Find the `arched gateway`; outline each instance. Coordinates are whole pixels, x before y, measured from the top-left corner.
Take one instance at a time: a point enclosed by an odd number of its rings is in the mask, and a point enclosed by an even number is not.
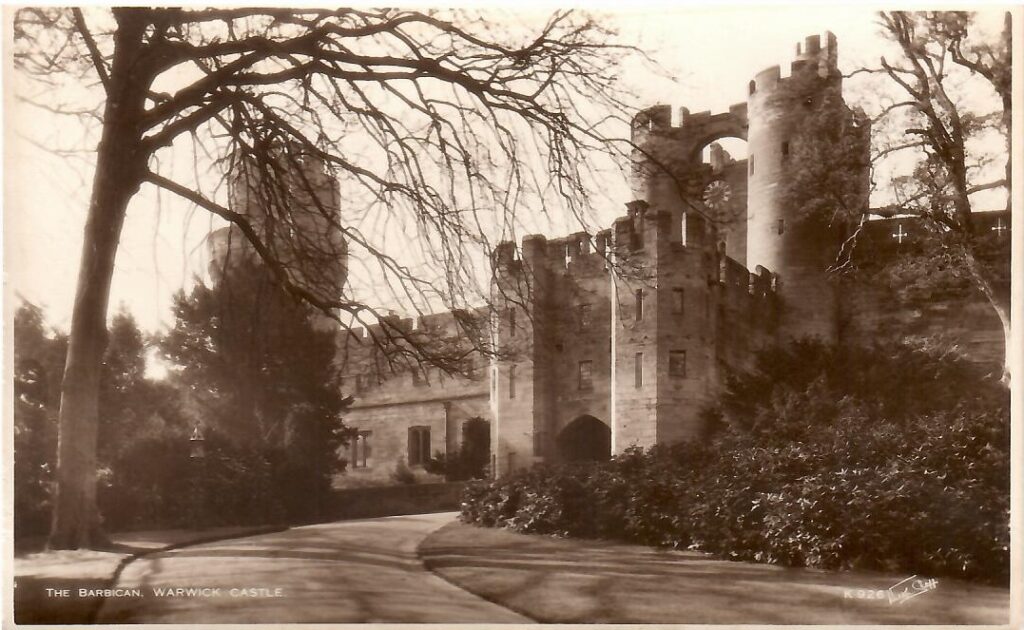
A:
[[[557,446],[559,458],[563,462],[586,461],[601,461],[608,460],[611,456],[611,432],[610,427],[595,417],[588,415],[583,415],[575,419],[560,432],[557,438]]]

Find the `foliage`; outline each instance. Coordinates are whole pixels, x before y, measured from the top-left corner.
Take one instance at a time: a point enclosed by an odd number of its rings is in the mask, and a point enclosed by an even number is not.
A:
[[[487,478],[490,454],[490,424],[481,418],[477,417],[467,420],[463,425],[463,439],[461,448],[445,453],[438,452],[423,465],[427,473],[443,475],[446,481],[465,481],[473,479],[482,479]]]
[[[335,357],[335,328],[318,326],[313,309],[297,302],[272,281],[269,273],[258,263],[239,260],[215,286],[197,285],[190,294],[179,293],[174,303],[175,325],[159,342],[162,355],[175,365],[173,379],[187,391],[205,422],[234,445],[225,457],[246,453],[236,464],[255,467],[249,472],[259,478],[265,466],[270,468],[267,494],[274,494],[282,503],[285,513],[292,518],[309,518],[319,512],[337,462],[335,452],[349,435],[341,429],[340,415],[350,402],[341,393]]]
[[[99,464],[103,481],[97,493],[103,519],[109,527],[120,530],[149,525],[165,526],[176,521],[181,512],[177,495],[183,468],[164,464],[186,450],[185,418],[179,406],[177,392],[167,384],[145,380],[145,339],[131,315],[122,311],[115,315],[101,373],[101,409],[99,429]],[[18,539],[45,534],[52,510],[53,475],[56,465],[56,416],[67,341],[63,335],[46,331],[42,309],[24,302],[16,312],[14,323],[15,379],[15,514]]]
[[[862,112],[851,112],[846,106],[837,85],[821,89],[827,80],[814,77],[796,76],[804,85],[796,85],[793,89],[797,95],[811,94],[810,104],[792,104],[804,110],[799,133],[792,141],[787,160],[801,167],[789,171],[780,191],[784,204],[793,209],[793,216],[818,228],[856,225],[868,208],[870,164],[870,124]]]
[[[511,228],[525,196],[569,210],[580,222],[593,205],[588,197],[599,172],[594,153],[625,155],[607,135],[625,110],[615,71],[627,49],[608,42],[614,34],[586,15],[560,10],[532,27],[506,28],[512,21],[473,11],[414,11],[383,9],[113,7],[105,8],[25,7],[14,12],[12,55],[20,80],[18,99],[56,115],[73,116],[96,131],[95,169],[88,207],[60,407],[56,504],[50,543],[55,548],[83,548],[104,542],[94,498],[100,368],[114,262],[128,206],[145,183],[229,222],[242,233],[284,291],[328,313],[345,312],[364,324],[374,320],[390,295],[412,308],[439,302],[450,308],[467,307],[481,297],[474,262],[489,242]],[[349,251],[375,271],[363,280],[364,296],[338,291],[344,280],[335,263]],[[240,183],[228,196],[238,201],[238,192],[260,212],[221,205],[223,184]],[[343,180],[347,214],[343,218],[335,207],[340,197],[322,176]],[[302,167],[314,161],[328,170],[310,178]],[[192,157],[192,169],[170,168],[182,156]],[[413,347],[411,360],[431,359],[429,350]],[[50,138],[41,144],[59,151]]]
[[[404,462],[406,461],[400,459],[396,464],[394,469],[390,475],[391,480],[396,483],[402,485],[412,485],[417,483],[417,479],[414,471]]]
[[[1000,385],[981,378],[970,365],[906,348],[843,351],[807,341],[790,349],[771,349],[758,358],[758,370],[732,378],[718,410],[726,425],[709,443],[687,443],[643,451],[633,448],[605,463],[539,468],[466,490],[461,517],[471,523],[560,536],[594,536],[706,551],[730,559],[835,569],[857,568],[900,571],[1005,583],[1009,568],[1009,404]]]
[[[14,444],[14,534],[18,539],[43,534],[48,526],[56,448],[56,407],[66,342],[63,337],[53,335],[46,330],[42,309],[24,302],[15,312],[13,324],[14,365],[13,404]]]

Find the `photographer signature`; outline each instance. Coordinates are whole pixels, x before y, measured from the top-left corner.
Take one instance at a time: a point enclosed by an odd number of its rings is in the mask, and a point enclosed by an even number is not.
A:
[[[859,599],[886,600],[891,604],[901,604],[913,598],[935,589],[938,587],[938,580],[933,578],[919,578],[916,574],[897,583],[885,590],[865,589],[844,589],[844,599]]]

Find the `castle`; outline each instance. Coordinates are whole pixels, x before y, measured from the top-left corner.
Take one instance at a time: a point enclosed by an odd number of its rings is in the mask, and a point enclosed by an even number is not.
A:
[[[348,455],[351,474],[382,475],[402,464],[416,468],[436,453],[458,449],[467,420],[478,417],[490,422],[492,470],[498,476],[539,463],[606,458],[631,446],[643,447],[701,437],[701,410],[717,395],[727,371],[748,365],[758,347],[807,335],[834,343],[876,341],[916,326],[919,333],[957,328],[942,317],[952,309],[974,309],[980,325],[961,331],[960,342],[990,352],[1002,342],[992,315],[976,297],[957,305],[935,305],[931,312],[889,313],[884,292],[852,284],[839,289],[825,271],[841,236],[794,214],[783,194],[800,165],[791,156],[808,135],[804,123],[811,112],[833,107],[832,117],[860,136],[867,152],[868,122],[844,103],[834,35],[808,37],[800,46],[785,78],[777,65],[758,73],[749,84],[747,101],[718,114],[681,112],[676,122],[668,106],[654,106],[633,117],[632,199],[610,229],[553,239],[538,235],[498,245],[493,252],[492,311],[469,316],[486,317],[494,355],[478,355],[469,376],[454,376],[430,369],[387,374],[375,366],[373,340],[383,333],[381,325],[339,336],[339,360],[346,370],[345,390],[356,397],[345,422],[357,432]],[[448,338],[459,337],[458,312],[385,322],[389,328]],[[898,228],[899,245],[905,241],[903,219],[873,221],[864,231],[864,242],[886,252]],[[733,159],[716,141],[730,137],[747,141],[747,159]],[[1010,222],[1005,213],[990,213],[978,229],[994,229]]]

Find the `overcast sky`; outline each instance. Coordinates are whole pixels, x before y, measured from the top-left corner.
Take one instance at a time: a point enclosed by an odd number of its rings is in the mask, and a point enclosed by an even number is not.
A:
[[[796,44],[808,35],[833,31],[838,38],[840,67],[847,71],[865,63],[875,63],[885,47],[871,11],[859,7],[831,8],[800,6],[786,9],[749,6],[729,9],[693,8],[680,10],[654,9],[617,14],[607,18],[621,30],[622,40],[645,49],[676,78],[675,82],[638,69],[629,82],[647,104],[665,103],[697,110],[725,111],[729,105],[746,100],[747,82],[762,68],[780,63],[785,75]],[[87,154],[77,157],[55,157],[34,144],[59,136],[66,142],[76,126],[56,121],[53,116],[8,99],[16,132],[7,136],[6,195],[6,267],[8,284],[16,294],[44,307],[50,323],[66,330],[69,326],[91,175]],[[141,195],[131,204],[118,255],[111,297],[111,311],[124,302],[145,329],[156,330],[170,323],[170,295],[206,266],[203,238],[215,224],[207,214],[165,197]],[[629,200],[627,182],[609,182],[613,197],[621,197],[620,204],[597,210],[609,223]],[[998,11],[991,14],[998,23]]]

